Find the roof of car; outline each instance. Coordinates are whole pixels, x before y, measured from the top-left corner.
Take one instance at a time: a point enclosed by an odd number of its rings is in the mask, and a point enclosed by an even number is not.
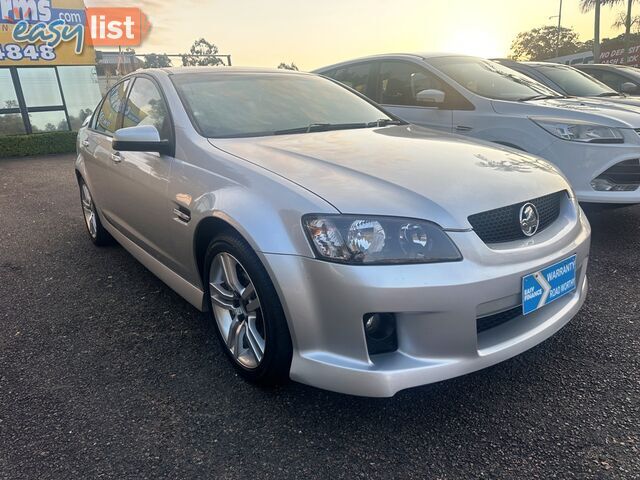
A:
[[[200,66],[196,67],[175,67],[158,69],[170,75],[177,75],[199,73],[218,73],[222,74],[235,73],[260,73],[283,74],[307,74],[303,72],[292,70],[269,68],[236,66]]]
[[[457,53],[447,52],[397,52],[393,53],[378,54],[350,59],[324,66],[314,70],[313,72],[322,71],[344,65],[354,63],[379,59],[404,57],[425,59],[434,58],[456,56],[472,57],[474,56]]]

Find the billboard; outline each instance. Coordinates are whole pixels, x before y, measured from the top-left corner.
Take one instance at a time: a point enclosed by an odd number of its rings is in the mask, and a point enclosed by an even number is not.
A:
[[[593,52],[587,51],[575,54],[558,57],[545,60],[546,62],[559,63],[570,65],[595,63],[624,65],[640,67],[640,45],[633,45],[629,47],[628,61],[624,63],[624,48],[608,48],[602,47],[600,57],[598,62],[594,62]]]
[[[95,51],[92,45],[86,41],[86,12],[83,0],[0,0],[0,67],[13,66],[62,65],[95,65]]]

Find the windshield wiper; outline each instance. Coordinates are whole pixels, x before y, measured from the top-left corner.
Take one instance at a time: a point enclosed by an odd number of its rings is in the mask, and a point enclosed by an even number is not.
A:
[[[516,101],[523,102],[537,100],[553,99],[558,98],[565,98],[561,96],[545,95],[536,95],[534,96],[521,98]]]
[[[336,130],[341,130],[363,128],[367,128],[371,125],[364,123],[344,123],[340,124],[322,123],[313,123],[308,125],[308,126],[274,131],[272,135],[281,135],[303,133],[320,132]],[[372,126],[377,125],[374,121]]]
[[[622,96],[617,92],[605,92],[598,95],[596,96],[601,97],[613,97]]]
[[[394,120],[386,118],[382,118],[384,119],[379,119],[375,121],[367,123],[367,127],[381,127],[391,125],[402,125],[407,123],[399,120]]]

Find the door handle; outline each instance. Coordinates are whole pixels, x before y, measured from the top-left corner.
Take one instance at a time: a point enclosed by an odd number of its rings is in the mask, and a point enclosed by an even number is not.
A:
[[[120,152],[116,152],[111,155],[111,158],[114,163],[121,163],[123,159],[122,154],[121,156]]]
[[[473,130],[473,127],[459,125],[455,127],[455,130],[459,132],[468,132]]]
[[[85,146],[83,147],[88,148],[90,144],[91,143],[87,140],[83,140],[82,142],[82,146]]]

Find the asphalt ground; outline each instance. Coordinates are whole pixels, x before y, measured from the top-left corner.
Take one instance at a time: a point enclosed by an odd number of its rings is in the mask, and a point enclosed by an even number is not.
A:
[[[640,478],[640,207],[592,212],[593,246],[590,268],[591,291],[584,309],[562,331],[534,349],[494,367],[459,378],[406,391],[390,399],[367,399],[336,394],[293,383],[270,391],[251,386],[236,376],[215,338],[212,324],[119,247],[96,248],[89,242],[82,220],[71,155],[0,161],[0,479],[167,478],[454,478]]]

